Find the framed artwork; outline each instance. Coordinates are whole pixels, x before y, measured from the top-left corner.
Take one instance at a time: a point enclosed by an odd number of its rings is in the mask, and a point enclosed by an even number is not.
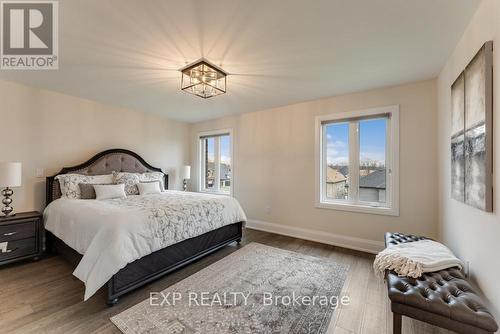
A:
[[[492,149],[493,93],[493,41],[484,44],[483,46],[451,86],[452,109],[451,114],[451,192],[452,198],[482,210],[489,212],[493,211],[492,157],[493,153]]]
[[[464,128],[465,116],[464,102],[465,98],[465,85],[463,71],[451,87],[452,100],[451,125],[451,192],[452,198],[458,201],[465,202],[465,152],[464,148],[465,134]]]

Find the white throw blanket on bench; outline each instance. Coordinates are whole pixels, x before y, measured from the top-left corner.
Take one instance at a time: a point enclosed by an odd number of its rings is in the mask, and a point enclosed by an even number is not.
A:
[[[429,272],[433,272],[453,267],[458,267],[462,270],[463,264],[447,247],[440,243],[430,240],[422,240],[418,241],[403,243],[388,247],[377,255],[374,262],[374,269],[377,276],[383,278],[385,270],[393,270],[400,276],[404,276],[416,278],[420,277],[424,273]]]

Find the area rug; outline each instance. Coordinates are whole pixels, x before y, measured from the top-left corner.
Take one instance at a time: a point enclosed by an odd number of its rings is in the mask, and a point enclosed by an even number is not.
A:
[[[172,334],[177,333],[188,334],[227,333],[231,334],[248,333],[311,333],[325,334],[335,309],[340,305],[342,298],[340,294],[345,280],[348,267],[325,258],[317,258],[256,243],[252,243],[161,292],[150,292],[150,298],[111,318],[112,322],[124,333]]]

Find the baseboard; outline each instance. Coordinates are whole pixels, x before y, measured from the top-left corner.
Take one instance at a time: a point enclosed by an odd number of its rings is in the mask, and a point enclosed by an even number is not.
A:
[[[385,247],[383,242],[366,239],[352,237],[334,234],[320,231],[289,226],[278,224],[255,220],[248,220],[246,226],[248,228],[273,233],[326,244],[365,252],[375,254],[382,250]]]

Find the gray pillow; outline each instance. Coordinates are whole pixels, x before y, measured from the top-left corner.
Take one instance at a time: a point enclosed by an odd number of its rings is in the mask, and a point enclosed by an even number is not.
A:
[[[81,194],[81,199],[96,199],[96,195],[94,187],[94,184],[86,183],[79,183],[79,186]],[[98,184],[101,185],[108,185],[112,183],[106,183],[104,184]]]

